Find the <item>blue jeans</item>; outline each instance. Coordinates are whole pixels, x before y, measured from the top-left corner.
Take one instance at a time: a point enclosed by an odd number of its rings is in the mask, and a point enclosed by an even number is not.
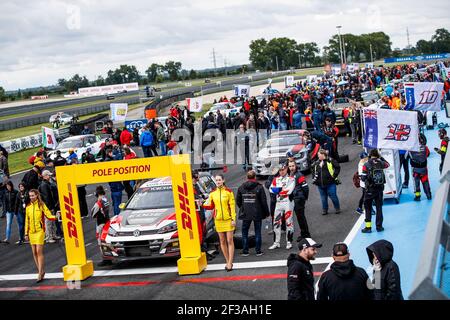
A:
[[[166,143],[163,141],[159,141],[159,145],[161,153],[161,156],[165,156],[167,154],[166,147]]]
[[[340,209],[339,198],[338,200],[336,189],[336,184],[332,184],[322,187],[318,186],[318,188],[320,195],[322,203],[322,206],[323,210],[328,210],[328,196],[332,201],[335,209]]]
[[[152,155],[151,146],[142,146],[142,150],[143,150],[144,157],[152,157]]]
[[[13,219],[15,214],[12,212],[6,212],[6,217],[7,221],[6,228],[6,240],[9,240],[11,235],[11,227]]]
[[[25,214],[23,213],[19,213],[15,216],[17,217],[17,221],[19,230],[19,239],[23,241],[24,241],[24,237],[25,219]]]
[[[111,196],[113,204],[114,212],[114,214],[115,216],[119,214],[120,213],[120,209],[119,207],[121,203],[122,199],[122,191],[118,191],[116,192],[111,192]]]
[[[254,224],[255,234],[256,245],[255,249],[257,253],[261,251],[261,247],[262,239],[261,234],[262,220],[248,220],[243,220],[242,227],[242,234],[243,252],[247,252],[249,251],[248,244],[248,233],[250,226],[252,222],[253,221]]]
[[[280,130],[283,130],[281,131],[287,130],[287,123],[285,122],[280,122]]]

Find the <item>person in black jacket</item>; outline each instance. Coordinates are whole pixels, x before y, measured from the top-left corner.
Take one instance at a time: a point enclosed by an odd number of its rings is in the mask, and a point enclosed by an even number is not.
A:
[[[272,230],[270,230],[269,234],[274,234],[273,227],[274,214],[276,205],[276,194],[272,193],[269,193],[270,199],[270,210],[271,220]],[[274,178],[276,178],[279,174],[279,172],[278,167],[275,167],[272,172],[272,175],[269,176],[265,183],[265,188],[269,190],[269,189]],[[282,230],[285,230],[285,223],[283,229],[283,224],[282,226]],[[275,234],[274,236],[274,241],[275,239]]]
[[[312,166],[312,170],[313,184],[317,185],[321,198],[323,211],[323,215],[328,215],[328,197],[330,197],[336,210],[335,213],[338,214],[341,212],[339,200],[337,195],[336,188],[338,182],[337,178],[340,172],[340,165],[335,159],[329,158],[326,150],[322,149],[318,151],[318,159]]]
[[[17,190],[14,189],[14,184],[10,181],[9,180],[6,184],[5,203],[5,209],[7,221],[6,226],[6,238],[1,242],[8,244],[10,239],[11,233],[11,227],[16,210],[16,204],[15,200],[17,195]]]
[[[383,223],[383,216],[382,209],[384,193],[384,188],[386,181],[384,170],[390,166],[390,165],[380,154],[377,149],[370,150],[370,152],[368,161],[363,165],[361,179],[365,184],[366,191],[364,198],[364,206],[366,211],[365,216],[365,227],[360,231],[363,233],[371,233],[372,222],[371,221],[372,217],[371,213],[372,209],[372,204],[375,203],[376,211],[376,228],[377,232],[381,232],[384,230]]]
[[[399,267],[392,259],[394,250],[392,243],[386,240],[379,240],[367,247],[366,249],[370,263],[373,264],[374,270],[373,283],[375,287],[374,292],[374,296],[375,300],[403,300]]]
[[[302,238],[311,238],[305,214],[305,203],[308,198],[309,194],[309,188],[305,177],[297,168],[295,161],[289,161],[289,175],[295,179],[295,186],[294,190],[291,195],[294,202],[294,211],[296,215],[300,230],[301,233],[297,240],[298,242]]]
[[[321,248],[323,244],[319,244],[310,238],[303,238],[299,243],[299,252],[296,254],[290,254],[287,261],[288,271],[287,278],[288,296],[288,300],[297,300],[310,301],[315,300],[314,291],[314,281],[313,268],[310,261],[315,259],[317,252],[317,248]]]
[[[26,207],[30,201],[29,197],[28,192],[24,183],[20,183],[19,186],[19,190],[16,197],[16,203],[15,205],[18,224],[19,230],[19,241],[16,242],[16,244],[20,245],[25,242],[24,231],[25,223]]]
[[[256,247],[255,248],[257,257],[264,254],[261,250],[262,238],[261,234],[262,220],[269,216],[270,212],[267,203],[265,191],[262,185],[256,181],[256,174],[254,170],[250,170],[247,174],[247,178],[248,180],[239,187],[237,192],[236,203],[240,209],[238,219],[243,220],[242,227],[242,237],[243,247],[242,256],[249,256],[248,243],[248,233],[250,226],[253,220],[255,232]]]
[[[62,157],[61,152],[62,151],[58,150],[56,151],[56,155],[54,159],[54,165],[55,167],[59,166],[63,166],[67,164],[67,162],[66,158]]]
[[[324,272],[319,280],[318,289],[317,300],[328,300],[332,301],[347,300],[373,300],[373,293],[369,286],[369,278],[366,272],[361,268],[355,266],[353,260],[349,259],[350,255],[348,247],[345,243],[336,243],[333,247],[333,255],[334,263],[330,266],[330,270]]]
[[[52,213],[52,214],[56,215],[57,210],[58,200],[55,196],[54,191],[52,187],[52,183],[51,179],[53,175],[50,171],[44,170],[42,173],[42,177],[43,179],[38,189],[41,195],[42,200],[46,206]],[[46,241],[49,243],[55,243],[57,238],[56,233],[56,226],[55,221],[50,221],[52,220],[45,219],[45,225]]]
[[[41,168],[39,166],[35,166],[25,174],[21,182],[25,184],[27,190],[38,189],[40,184],[39,177],[39,176],[41,172]]]

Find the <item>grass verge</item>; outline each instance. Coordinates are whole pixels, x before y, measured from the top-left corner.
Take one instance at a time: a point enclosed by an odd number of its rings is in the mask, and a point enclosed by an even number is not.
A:
[[[45,123],[36,125],[24,127],[13,130],[5,131],[0,131],[0,141],[6,141],[31,135],[41,133],[41,126],[51,127],[50,123]],[[101,113],[110,112],[107,110],[99,113],[96,113],[79,117],[80,121],[87,119]],[[128,111],[136,109],[143,106],[144,104],[139,103],[135,104],[129,105]],[[60,128],[68,127],[69,126],[64,126]]]
[[[37,147],[37,148],[28,149],[21,151],[13,153],[10,153],[8,158],[8,162],[10,170],[10,174],[16,173],[31,168],[31,166],[28,162],[29,157],[38,151],[41,147]]]

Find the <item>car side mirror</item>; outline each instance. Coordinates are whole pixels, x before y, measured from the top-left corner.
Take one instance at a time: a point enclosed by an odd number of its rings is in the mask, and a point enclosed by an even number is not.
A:
[[[119,205],[119,209],[124,210],[126,205],[126,203],[122,203]]]

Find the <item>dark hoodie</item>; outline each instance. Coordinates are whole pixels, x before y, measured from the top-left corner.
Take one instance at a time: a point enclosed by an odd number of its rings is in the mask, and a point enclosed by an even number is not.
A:
[[[297,254],[290,254],[287,261],[288,271],[287,279],[288,295],[288,300],[296,300],[311,301],[315,300],[314,293],[314,281],[313,268],[310,262],[305,260]]]
[[[380,240],[367,247],[366,249],[370,263],[373,263],[373,254],[377,257],[381,265],[381,273],[379,278],[375,272],[374,276],[375,282],[375,291],[374,289],[375,300],[403,300],[401,288],[400,274],[398,266],[392,259],[394,250],[391,242],[384,240]],[[378,285],[378,277],[380,282]]]
[[[364,269],[355,266],[352,260],[348,260],[344,262],[334,262],[328,271],[324,272],[319,280],[317,300],[328,300],[332,301],[345,300],[373,300],[373,294],[369,287],[368,276]]]
[[[265,191],[262,185],[255,180],[248,180],[240,186],[238,190],[236,199],[236,203],[240,210],[238,218],[241,220],[261,220],[269,216],[270,212],[267,204],[267,200],[266,196]]]

